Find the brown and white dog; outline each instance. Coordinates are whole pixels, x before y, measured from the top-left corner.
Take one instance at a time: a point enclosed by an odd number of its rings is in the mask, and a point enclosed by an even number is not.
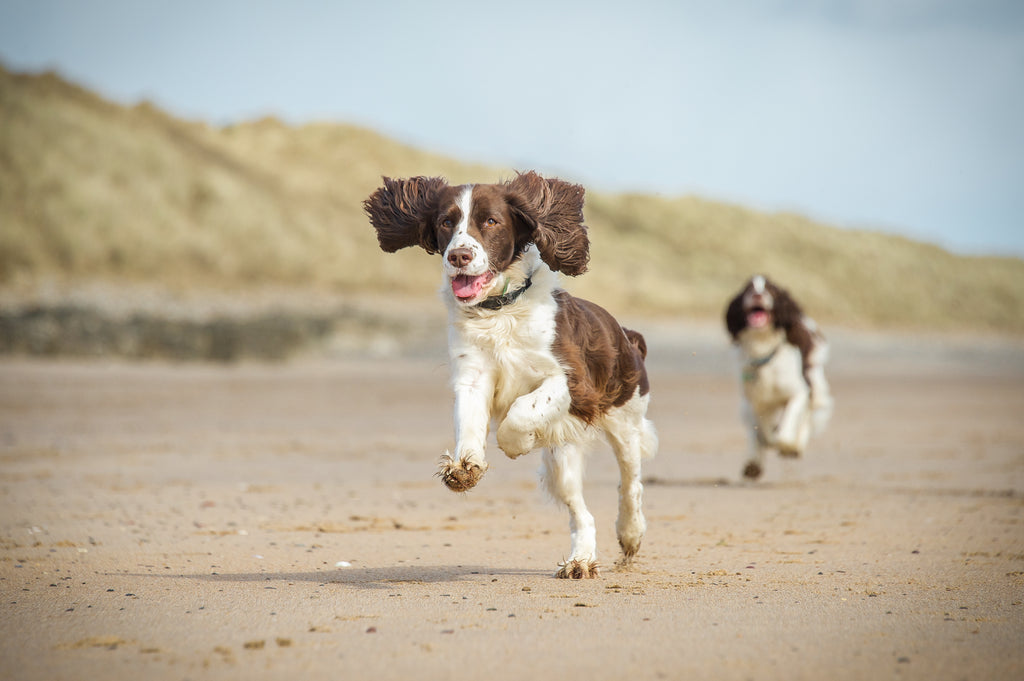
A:
[[[439,475],[450,489],[459,493],[475,486],[488,468],[485,456],[486,440],[492,420],[497,424],[496,443],[510,459],[544,447],[541,475],[548,492],[568,507],[572,550],[555,575],[564,578],[589,578],[598,574],[595,523],[582,498],[585,445],[602,431],[613,448],[620,470],[617,536],[626,562],[637,553],[647,525],[642,512],[641,460],[656,454],[658,436],[646,415],[650,395],[645,365],[646,345],[641,334],[622,328],[608,312],[559,288],[558,272],[573,276],[585,271],[589,258],[589,241],[582,215],[584,188],[527,171],[504,183],[452,186],[439,177],[388,178],[363,204],[385,252],[413,246],[442,255],[443,293],[449,312],[449,351],[455,400],[455,449],[442,457]]]
[[[798,457],[805,451],[809,437],[823,429],[831,416],[832,400],[824,372],[824,365],[828,357],[828,344],[812,319],[804,315],[800,307],[788,292],[762,276],[756,274],[728,304],[725,316],[726,326],[739,352],[744,400],[742,418],[750,430],[751,456],[744,470],[744,477],[756,479],[762,475],[766,452],[775,449],[781,456]]]

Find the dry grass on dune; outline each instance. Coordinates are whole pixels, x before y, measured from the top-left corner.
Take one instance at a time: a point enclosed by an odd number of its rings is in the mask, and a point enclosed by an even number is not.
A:
[[[117,106],[52,74],[21,76],[0,69],[0,286],[9,292],[30,291],[45,280],[72,286],[86,282],[156,286],[178,291],[241,291],[274,286],[343,294],[354,292],[416,293],[437,287],[436,262],[414,248],[389,257],[381,254],[360,205],[382,176],[444,175],[453,182],[498,180],[514,171],[466,164],[414,149],[355,126],[322,123],[291,127],[271,118],[222,128],[176,119],[148,104]],[[766,272],[794,291],[817,318],[846,324],[1024,332],[1024,262],[1015,258],[958,257],[934,246],[878,233],[837,229],[791,214],[770,214],[700,199],[588,193],[585,212],[593,243],[591,273],[567,283],[572,290],[596,298],[614,311],[691,316],[719,315],[727,299],[752,272]]]
[[[4,225],[0,238],[0,279],[11,285],[48,276],[73,282],[80,279],[157,282],[173,287],[246,287],[255,284],[323,286],[342,290],[372,284],[374,268],[366,256],[377,248],[359,203],[372,189],[379,173],[389,165],[388,143],[371,133],[347,126],[308,126],[294,130],[270,119],[222,129],[175,119],[147,104],[124,109],[53,77],[0,75],[0,187],[0,211]],[[413,154],[408,165],[459,172],[453,163]],[[384,285],[400,285],[404,279],[403,268],[392,266],[382,277]]]
[[[679,305],[696,316],[721,314],[727,296],[734,293],[745,278],[756,272],[767,273],[798,295],[800,302],[819,319],[855,325],[943,329],[976,328],[1024,331],[1024,299],[1020,293],[1024,280],[1024,261],[1014,258],[956,256],[936,246],[878,232],[838,229],[789,213],[765,213],[692,197],[673,199],[632,195],[590,198],[588,220],[599,236],[595,237],[595,256],[604,262],[626,258],[622,266],[640,273],[622,288],[607,279],[596,283],[603,295],[614,296],[618,287],[629,304],[657,313]]]

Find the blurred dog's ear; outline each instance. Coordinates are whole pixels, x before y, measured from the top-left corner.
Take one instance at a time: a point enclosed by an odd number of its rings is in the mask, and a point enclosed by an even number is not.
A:
[[[776,326],[785,329],[788,333],[796,326],[801,324],[803,316],[802,310],[794,298],[790,295],[788,291],[770,282],[768,290],[772,297],[774,302],[772,310]]]
[[[372,193],[363,203],[363,207],[376,231],[380,247],[386,252],[394,252],[405,247],[420,246],[431,254],[439,251],[434,225],[440,192],[449,185],[443,178],[418,176],[406,179],[395,179],[383,177],[383,185]]]
[[[572,276],[585,272],[589,259],[589,240],[586,227],[583,222],[584,187],[554,178],[546,179],[532,171],[524,173],[517,173],[517,177],[505,183],[507,190],[507,199],[514,213],[529,233],[529,240],[535,244],[543,261],[553,270]]]
[[[773,311],[776,326],[784,330],[787,342],[800,350],[803,360],[805,374],[808,367],[809,356],[814,346],[814,340],[812,332],[807,326],[803,312],[800,306],[787,290],[772,284],[770,290],[774,299],[774,307]]]
[[[742,291],[732,299],[727,307],[725,314],[725,320],[728,332],[735,340],[741,331],[746,327],[746,316],[743,307],[743,291]]]

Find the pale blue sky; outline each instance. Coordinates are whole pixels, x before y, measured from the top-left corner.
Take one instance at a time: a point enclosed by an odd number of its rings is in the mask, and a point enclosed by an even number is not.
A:
[[[702,195],[771,210],[794,210],[833,224],[902,233],[962,252],[1024,255],[1024,2],[1017,0],[731,0],[635,0],[627,3],[538,1],[356,2],[232,0],[0,0],[0,60],[13,70],[56,69],[66,77],[123,103],[149,99],[175,114],[219,124],[273,114],[294,123],[321,120],[360,123],[412,144],[469,160],[560,175],[599,190]]]

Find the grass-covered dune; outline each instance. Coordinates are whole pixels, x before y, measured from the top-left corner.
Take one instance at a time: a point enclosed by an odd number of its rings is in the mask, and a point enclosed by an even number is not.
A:
[[[330,122],[291,127],[271,118],[223,127],[178,119],[146,103],[130,107],[116,105],[51,73],[24,76],[0,69],[0,286],[6,306],[44,286],[60,291],[98,284],[108,288],[148,287],[183,294],[215,292],[220,296],[267,288],[315,292],[319,295],[416,294],[438,288],[437,261],[414,248],[389,257],[381,253],[361,208],[361,201],[377,186],[380,176],[443,175],[454,183],[506,179],[515,169],[470,165],[406,146],[363,128]],[[716,317],[743,280],[755,271],[767,273],[792,290],[820,321],[860,327],[1021,333],[1024,329],[1024,261],[1018,258],[956,256],[936,246],[878,232],[835,228],[794,214],[763,212],[699,198],[588,192],[585,213],[593,247],[590,272],[566,284],[576,293],[593,297],[613,311],[663,316]]]

